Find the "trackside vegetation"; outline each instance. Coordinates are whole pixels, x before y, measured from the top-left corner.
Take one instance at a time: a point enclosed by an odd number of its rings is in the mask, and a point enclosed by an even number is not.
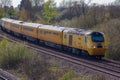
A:
[[[93,76],[95,77],[88,76],[82,75],[84,76],[77,76],[74,72],[70,70],[71,71],[66,72],[59,80],[105,80],[105,78],[101,76],[96,76],[98,77]]]
[[[49,60],[44,57],[34,53],[33,55],[33,51],[32,51],[25,46],[25,44],[16,44],[8,42],[6,39],[3,39],[0,43],[0,67],[7,70],[12,70],[10,69],[14,70],[14,74],[19,76],[20,78],[20,80],[105,80],[104,77],[95,77],[93,78],[89,76],[84,76],[86,75],[79,77],[81,76],[78,76],[75,72],[70,69],[66,68],[61,68],[53,62],[49,62]],[[18,75],[19,73],[20,75],[20,76]]]
[[[5,39],[3,39],[0,43],[0,67],[10,69],[8,68],[12,69],[10,68],[16,68],[19,64],[23,62],[31,56],[29,54],[32,52],[30,50],[26,48],[23,44],[16,44],[10,43]]]

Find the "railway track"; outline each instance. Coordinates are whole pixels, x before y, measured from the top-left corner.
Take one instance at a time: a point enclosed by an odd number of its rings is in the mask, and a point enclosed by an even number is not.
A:
[[[70,56],[72,55],[62,54],[64,53],[56,50],[55,50],[47,48],[42,47],[31,43],[26,42],[27,45],[25,45],[29,48],[34,50],[38,53],[50,55],[58,58],[63,59],[70,62],[74,64],[81,65],[83,66],[94,70],[97,71],[107,74],[111,76],[113,76],[117,78],[117,80],[120,80],[120,63],[118,62],[105,59],[101,60],[93,60],[87,59],[76,57]],[[9,35],[6,35],[5,33],[2,34],[5,34],[5,35],[0,35],[0,36],[4,36],[8,37],[8,40],[15,43],[24,42],[22,41],[21,40],[16,38]]]
[[[2,70],[1,68],[0,71],[0,80],[18,80],[20,79],[11,74],[7,72]]]
[[[7,80],[5,79],[4,78],[0,76],[0,80]]]
[[[120,68],[120,62],[107,59],[103,59],[103,63],[105,63],[109,65],[114,66]]]
[[[29,45],[28,47],[33,49],[34,50],[38,51],[37,52],[46,54],[54,56],[59,58],[64,59],[75,64],[81,65],[91,69],[105,73],[116,77],[119,79],[120,79],[120,64],[115,64],[112,62],[110,62],[106,64],[107,63],[103,61],[105,60],[99,60],[101,61],[97,60],[98,61],[84,59],[82,58],[78,58],[68,55],[64,54],[60,52],[57,52],[53,50],[46,49],[41,47],[41,48],[35,46],[37,45],[32,46],[34,45]],[[113,67],[111,64],[111,63],[115,65]]]

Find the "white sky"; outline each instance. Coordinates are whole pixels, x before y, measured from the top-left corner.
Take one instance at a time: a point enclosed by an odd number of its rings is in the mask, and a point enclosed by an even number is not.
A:
[[[116,0],[92,0],[92,3],[104,4],[108,4]],[[12,3],[14,7],[17,7],[18,5],[18,3],[19,5],[21,0],[12,0]],[[55,0],[57,2],[57,6],[62,0]],[[72,0],[75,1],[80,1],[78,0]],[[89,0],[85,0],[87,1]],[[66,0],[66,1],[67,1],[68,0]]]

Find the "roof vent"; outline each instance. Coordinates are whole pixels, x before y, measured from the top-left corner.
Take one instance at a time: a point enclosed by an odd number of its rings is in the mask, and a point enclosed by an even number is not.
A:
[[[19,23],[23,24],[25,22],[22,21]]]

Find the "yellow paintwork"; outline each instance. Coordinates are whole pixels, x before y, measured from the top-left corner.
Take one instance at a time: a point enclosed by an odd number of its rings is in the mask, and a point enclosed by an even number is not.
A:
[[[88,51],[89,55],[105,55],[105,53],[107,49],[105,47],[107,46],[105,41],[106,41],[105,35],[104,38],[105,38],[104,42],[92,42],[91,37],[92,36],[89,36],[87,37],[88,41],[86,51]],[[100,44],[102,45],[102,48],[97,48],[97,45]]]
[[[81,49],[85,50],[87,46],[86,45],[85,40],[85,36],[82,36],[73,34],[63,33],[63,45],[75,48],[80,49]],[[70,37],[69,39],[69,36],[72,35],[72,45],[69,44]],[[65,37],[66,35],[66,39]]]
[[[45,29],[39,29],[38,32],[38,39],[46,41],[51,42],[58,44],[62,44],[62,34],[63,36],[62,32],[49,30]],[[42,33],[41,35],[40,31],[44,31],[43,35]],[[56,34],[57,35],[54,34],[55,32]]]
[[[21,25],[15,24],[16,23],[11,23],[11,31],[15,32],[20,34],[21,33],[21,29],[22,29]],[[17,26],[19,27],[14,27]]]
[[[105,55],[106,49],[107,48],[88,48],[88,51],[89,55],[92,55],[90,56],[95,55]]]
[[[82,50],[87,51],[89,55],[93,55],[100,56],[98,55],[103,56],[105,55],[106,50],[105,46],[107,46],[106,42],[103,42],[99,44],[102,44],[103,48],[97,48],[97,44],[99,43],[96,42],[92,42],[91,37],[92,36],[86,36],[86,40],[85,41],[85,36],[82,36],[73,34],[63,33],[63,45],[74,48]],[[69,36],[72,35],[73,39],[72,40],[72,45],[69,44]],[[106,41],[106,39],[104,40]]]
[[[11,23],[9,22],[4,21],[4,27],[9,30],[11,30]]]
[[[27,26],[22,26],[21,33],[21,34],[26,35],[30,37],[37,38],[37,33],[38,29],[33,27]],[[33,29],[33,31],[29,31],[24,29],[24,28]]]

